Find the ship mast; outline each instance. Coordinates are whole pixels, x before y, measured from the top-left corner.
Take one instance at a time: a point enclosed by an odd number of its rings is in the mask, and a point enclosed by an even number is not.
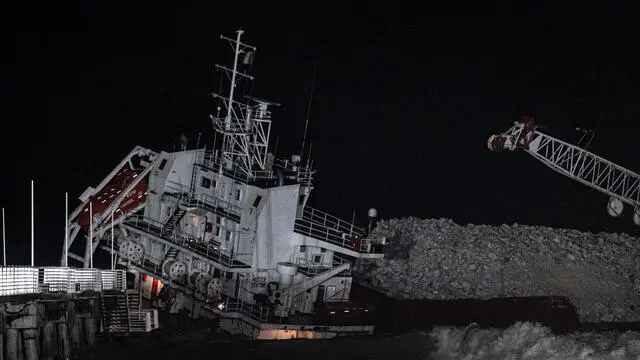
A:
[[[261,100],[253,99],[256,104],[251,106],[245,104],[235,99],[235,89],[239,80],[244,79],[254,80],[252,76],[240,70],[241,65],[249,65],[252,61],[256,48],[241,42],[241,37],[244,31],[239,29],[235,40],[221,35],[220,39],[228,40],[234,52],[233,67],[229,68],[216,64],[216,68],[223,71],[230,81],[230,86],[228,98],[213,92],[213,97],[223,101],[225,109],[224,116],[209,116],[213,121],[215,130],[223,136],[220,160],[218,170],[221,174],[226,170],[231,170],[242,173],[250,178],[255,178],[254,169],[265,170],[266,150],[269,142],[271,120],[270,113],[267,108],[270,103]],[[240,55],[244,55],[241,62]]]

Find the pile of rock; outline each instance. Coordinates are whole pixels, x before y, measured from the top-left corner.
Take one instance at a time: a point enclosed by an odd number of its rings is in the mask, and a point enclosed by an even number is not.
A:
[[[357,280],[396,298],[441,299],[476,298],[482,299],[515,296],[560,295],[569,297],[577,308],[582,321],[590,322],[607,321],[640,321],[640,240],[624,234],[599,233],[595,234],[566,229],[555,229],[541,226],[507,225],[497,226],[475,225],[461,226],[448,219],[419,219],[414,217],[379,221],[371,237],[387,237],[386,259],[358,261],[353,270]]]

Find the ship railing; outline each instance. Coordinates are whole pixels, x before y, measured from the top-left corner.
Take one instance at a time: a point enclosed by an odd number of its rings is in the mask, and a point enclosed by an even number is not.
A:
[[[314,172],[310,167],[304,166],[299,163],[295,163],[290,160],[286,160],[279,158],[274,158],[272,164],[273,168],[278,168],[289,174],[294,173],[297,181],[302,184],[307,184],[312,182]],[[253,169],[249,174],[233,169],[228,169],[223,166],[223,174],[236,180],[246,183],[259,180],[267,180],[276,179],[277,175],[272,168],[262,169]],[[196,164],[217,172],[220,168],[223,160],[218,150],[210,150],[206,149],[198,154]]]
[[[320,262],[316,262],[312,261],[305,257],[296,257],[293,263],[297,265],[298,271],[306,276],[312,277],[324,272],[328,271],[332,269],[345,263],[353,264],[354,261],[348,257],[335,252],[331,256],[331,260]],[[349,273],[349,270],[344,271]]]
[[[164,275],[162,269],[163,259],[154,257],[145,253],[144,252],[142,258],[138,261],[124,260],[123,265],[133,265],[140,269],[143,272],[161,281],[165,284],[171,284],[183,289],[190,289],[189,285],[182,279],[170,279]],[[111,247],[111,240],[107,238],[101,241],[104,250],[110,251]],[[119,252],[119,246],[115,240],[114,242],[113,249],[116,254]]]
[[[129,313],[129,332],[149,332],[159,328],[158,313],[157,309],[141,309]]]
[[[230,122],[231,123],[226,123],[224,118],[215,118],[213,121],[215,126],[217,130],[224,133],[239,134],[250,134],[251,130],[250,126],[245,124],[240,124],[234,121]]]
[[[354,236],[361,238],[364,233],[363,229],[329,214],[313,208],[306,206],[303,211],[302,215],[296,219],[294,228],[295,232],[312,237],[356,251],[360,252],[363,247],[352,241]]]
[[[295,163],[292,161],[279,158],[274,158],[273,165],[277,168],[281,169],[285,171],[285,173],[295,173],[297,181],[302,184],[311,183],[313,179],[314,172],[311,167],[308,167],[299,163]]]
[[[211,194],[197,194],[193,193],[190,187],[171,181],[167,181],[167,185],[164,192],[169,192],[181,202],[185,205],[202,208],[209,208],[215,211],[220,211],[220,209],[225,212],[228,211],[237,215],[242,214],[242,208]]]
[[[269,307],[260,305],[250,302],[246,302],[239,299],[233,298],[226,298],[222,304],[217,308],[224,312],[230,312],[240,313],[248,316],[256,320],[263,322],[267,322],[269,318],[269,314],[270,310]]]
[[[249,183],[254,180],[254,176],[251,174],[247,174],[242,171],[238,171],[234,166],[234,169],[229,169],[225,166],[221,165],[223,160],[218,151],[205,149],[204,151],[198,153],[198,156],[196,160],[196,164],[213,171],[218,172],[221,166],[223,167],[222,172],[224,175],[238,181],[245,183]]]
[[[233,251],[221,249],[215,242],[206,242],[199,238],[189,234],[187,234],[176,229],[170,231],[165,229],[163,223],[147,217],[141,216],[132,216],[126,219],[125,224],[132,227],[150,234],[186,249],[207,259],[229,267],[246,267],[251,265],[252,254],[236,253],[235,255]]]
[[[339,266],[345,263],[348,263],[353,264],[354,260],[344,255],[334,252],[332,258],[332,266],[335,267]]]
[[[227,298],[217,309],[226,312],[235,312],[244,314],[252,318],[263,322],[268,320],[269,316],[269,308],[237,299],[231,298]],[[178,285],[181,288],[196,293],[197,289],[180,279],[167,279],[162,273],[162,260],[148,255],[144,254],[140,262],[132,263],[151,275],[168,284]],[[143,328],[148,329],[149,323],[153,330],[154,323],[157,329],[158,319],[157,311],[148,315],[143,313],[150,310],[141,310],[139,315],[137,312],[131,313],[136,323],[132,323],[132,328],[137,326],[139,330],[130,330],[133,331],[142,331]],[[104,240],[105,248],[109,248],[111,244],[110,240]],[[114,251],[118,252],[118,246],[114,244]],[[215,304],[220,305],[220,303]]]
[[[354,260],[344,255],[334,252],[332,259],[332,265],[334,268],[339,266],[345,263],[348,263],[353,265],[354,261]],[[349,276],[351,273],[351,266],[349,269],[344,271],[337,275],[344,276]]]
[[[10,266],[8,267],[0,267],[0,296],[7,296],[33,294],[71,294],[89,291],[101,292],[107,290],[126,291],[126,276],[124,270],[81,269],[57,267],[44,267]]]
[[[272,112],[266,108],[259,104],[257,105],[250,106],[250,107],[252,111],[252,119],[256,121],[261,121],[270,120]]]
[[[163,275],[161,267],[163,260],[144,254],[140,262],[130,262],[150,275],[160,280],[167,286],[173,286],[177,285],[181,290],[190,292],[194,294],[198,292],[194,286],[188,284],[184,281],[185,275],[178,278],[170,279]],[[216,308],[221,311],[242,313],[260,321],[267,321],[269,314],[269,308],[246,302],[236,299],[228,298],[221,304],[223,305]],[[158,321],[157,311],[148,315],[143,313],[150,310],[141,310],[139,315],[137,311],[130,314],[135,322],[132,326],[137,326],[139,330],[130,330],[133,331],[142,331],[143,328],[148,328],[147,325],[150,320],[151,328],[157,327]],[[110,239],[103,242],[106,248],[110,248]],[[118,246],[114,244],[114,251],[117,251]],[[218,301],[215,305],[220,305]]]
[[[330,269],[332,266],[331,262],[323,262],[319,263],[311,261],[305,257],[296,257],[294,264],[298,266],[298,271],[306,276],[311,277],[315,276]]]

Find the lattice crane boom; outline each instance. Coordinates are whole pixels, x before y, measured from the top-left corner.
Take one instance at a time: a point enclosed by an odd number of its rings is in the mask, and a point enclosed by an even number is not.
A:
[[[636,225],[640,225],[640,175],[575,145],[562,141],[537,130],[533,119],[525,117],[504,133],[491,136],[488,141],[488,148],[492,151],[497,152],[506,150],[513,151],[519,149],[523,150],[531,155],[553,170],[610,196],[607,210],[610,215],[616,217],[621,214],[625,203],[634,208],[633,220]]]

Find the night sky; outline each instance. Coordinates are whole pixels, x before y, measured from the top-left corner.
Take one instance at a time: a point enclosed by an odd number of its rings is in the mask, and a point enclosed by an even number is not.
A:
[[[200,131],[201,143],[212,142],[213,130],[208,116],[217,106],[208,93],[218,90],[219,76],[212,64],[230,65],[232,54],[228,43],[219,40],[220,33],[233,38],[238,27],[245,29],[244,42],[258,47],[252,72],[256,78],[248,93],[283,104],[275,113],[273,142],[279,136],[278,153],[293,153],[300,149],[314,67],[317,63],[317,78],[310,116],[309,140],[318,173],[310,204],[348,220],[356,209],[359,225],[365,225],[367,208],[376,207],[381,217],[446,217],[462,224],[528,224],[638,234],[628,207],[618,220],[605,214],[608,197],[552,171],[524,152],[491,154],[485,146],[489,135],[506,130],[523,115],[532,116],[557,136],[572,143],[578,140],[577,126],[595,129],[595,138],[588,149],[631,170],[640,171],[640,160],[637,156],[640,112],[640,76],[635,19],[620,14],[634,14],[634,9],[589,7],[567,8],[539,5],[529,7],[481,6],[402,7],[396,4],[357,6],[344,2],[324,2],[323,7],[301,7],[291,2],[235,5],[213,4],[200,8],[156,3],[145,7],[106,5],[99,7],[83,6],[24,9],[16,15],[14,60],[5,55],[2,65],[3,139],[0,145],[4,158],[0,204],[6,208],[9,264],[29,263],[29,180],[36,180],[36,265],[58,264],[64,232],[64,191],[70,194],[70,211],[78,204],[77,198],[89,185],[96,185],[135,145],[170,151],[184,131],[193,147]]]

